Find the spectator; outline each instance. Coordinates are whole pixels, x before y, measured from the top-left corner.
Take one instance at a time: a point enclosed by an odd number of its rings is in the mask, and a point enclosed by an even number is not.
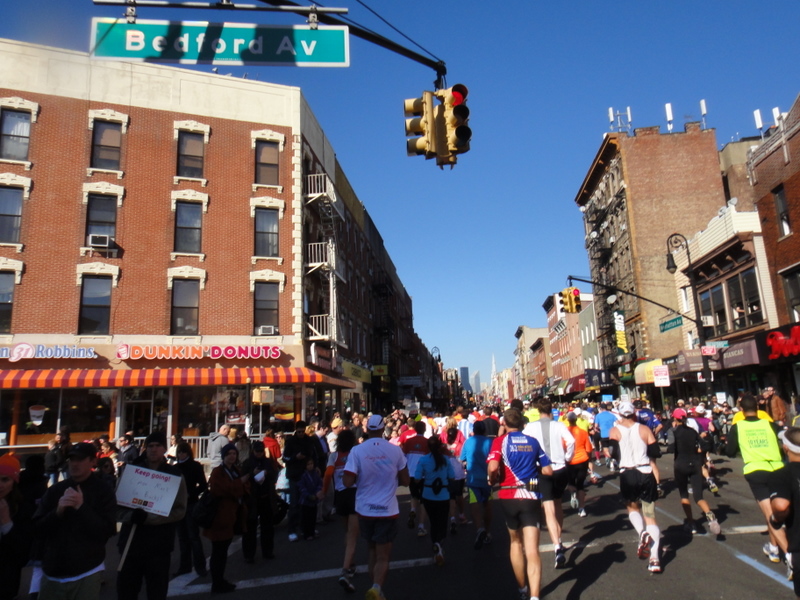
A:
[[[242,473],[251,475],[251,491],[249,496],[247,529],[244,533],[242,541],[242,549],[245,562],[254,563],[256,549],[257,533],[260,529],[260,537],[262,556],[266,559],[274,559],[274,517],[273,505],[275,501],[277,473],[274,460],[266,456],[264,444],[259,441],[254,441],[252,447],[251,456],[242,463]]]
[[[133,443],[134,439],[132,434],[127,433],[119,438],[118,442],[119,446],[118,459],[116,463],[117,474],[120,478],[126,465],[135,462],[139,457],[139,450]]]
[[[174,466],[182,473],[187,489],[187,509],[184,518],[178,523],[177,527],[180,555],[180,566],[174,576],[190,573],[193,565],[197,575],[202,577],[207,575],[205,556],[200,536],[199,528],[193,517],[193,511],[199,498],[208,488],[203,466],[195,460],[191,445],[184,441],[180,441],[175,448],[177,462]]]
[[[20,462],[11,452],[0,457],[0,600],[13,600],[17,596],[21,578],[21,572],[28,560],[30,545],[31,506],[25,502],[20,487]]]
[[[210,434],[207,449],[207,455],[211,469],[218,467],[222,462],[222,456],[221,451],[230,441],[228,438],[231,428],[227,423],[220,426],[218,431]]]
[[[296,421],[294,435],[288,438],[285,443],[283,456],[289,488],[288,538],[290,542],[298,541],[297,530],[300,521],[300,494],[298,488],[299,481],[305,471],[307,458],[315,459],[313,442],[306,434],[307,424],[303,421]]]

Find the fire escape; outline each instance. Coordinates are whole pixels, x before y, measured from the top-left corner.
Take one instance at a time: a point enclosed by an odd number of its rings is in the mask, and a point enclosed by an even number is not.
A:
[[[347,347],[340,334],[338,309],[337,280],[343,276],[337,265],[337,249],[336,228],[337,222],[343,221],[344,217],[341,201],[337,199],[335,187],[329,177],[325,173],[308,175],[306,181],[306,189],[305,194],[306,206],[317,206],[321,236],[324,241],[307,243],[305,273],[307,277],[315,273],[321,278],[323,298],[323,304],[328,306],[327,314],[309,315],[305,337],[310,341],[330,343],[334,366],[336,362],[336,351],[338,346]]]

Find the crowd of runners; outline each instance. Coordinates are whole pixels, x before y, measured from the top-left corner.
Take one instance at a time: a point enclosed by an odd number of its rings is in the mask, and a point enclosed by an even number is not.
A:
[[[110,469],[101,468],[109,440],[68,445],[64,474],[46,474],[42,457],[29,457],[24,470],[13,453],[0,458],[0,600],[14,600],[19,592],[21,569],[33,566],[30,598],[97,598],[108,543],[121,522],[120,553],[128,553],[117,579],[118,598],[136,598],[143,584],[150,600],[166,598],[169,578],[195,572],[200,578],[211,574],[213,594],[232,592],[237,586],[224,578],[231,539],[240,534],[245,562],[274,559],[275,525],[285,518],[288,543],[315,541],[322,521],[339,520],[343,523],[341,572],[336,581],[346,592],[354,593],[355,555],[360,539],[368,544],[370,585],[366,600],[383,600],[393,544],[401,529],[428,540],[433,563],[445,565],[449,536],[470,524],[476,552],[488,544],[505,543],[521,600],[539,600],[542,565],[540,531],[546,524],[555,569],[566,568],[568,548],[562,540],[565,501],[580,519],[587,516],[587,487],[617,474],[621,496],[637,538],[637,554],[651,574],[661,573],[661,536],[654,505],[664,494],[657,462],[672,454],[674,478],[687,534],[722,532],[710,500],[718,494],[713,455],[742,456],[744,473],[770,535],[762,550],[767,560],[786,563],[790,581],[800,553],[800,523],[793,518],[800,499],[800,429],[792,427],[792,410],[769,389],[757,397],[745,393],[737,402],[678,400],[672,409],[657,414],[644,401],[556,402],[548,398],[455,408],[451,414],[423,414],[414,406],[388,414],[349,415],[346,423],[338,414],[328,423],[318,418],[297,422],[290,434],[268,431],[262,440],[241,440],[225,424],[209,439],[206,471],[194,457],[190,445],[154,432],[145,440],[141,455],[114,456]],[[127,463],[180,477],[181,487],[168,516],[115,506],[114,486]],[[509,540],[492,539],[492,520],[503,519]],[[169,574],[170,556],[176,538],[180,552],[179,571]],[[398,500],[398,486],[407,486],[411,495],[407,510]],[[206,561],[201,535],[211,543],[211,561]],[[131,446],[126,436],[120,446]]]

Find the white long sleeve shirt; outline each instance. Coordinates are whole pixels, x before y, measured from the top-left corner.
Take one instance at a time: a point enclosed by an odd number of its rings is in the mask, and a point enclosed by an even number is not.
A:
[[[535,438],[540,444],[550,460],[554,470],[565,468],[567,463],[571,460],[574,454],[575,439],[566,426],[561,423],[543,416],[537,421],[532,422],[525,426],[523,433]],[[549,424],[546,436],[542,428]]]

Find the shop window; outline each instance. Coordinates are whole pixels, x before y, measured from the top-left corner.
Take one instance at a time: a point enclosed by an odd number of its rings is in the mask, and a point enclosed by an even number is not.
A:
[[[723,288],[722,283],[700,293],[700,298],[701,312],[706,339],[726,334],[728,330],[727,317]]]
[[[111,410],[112,400],[116,391],[115,389],[99,389],[62,389],[61,414],[61,424],[68,427],[72,442],[95,439],[103,434],[108,434],[111,420]]]
[[[99,276],[83,275],[82,280],[82,289],[78,333],[82,335],[107,335],[110,330],[111,302],[112,278],[105,276]]]
[[[737,330],[763,323],[763,315],[756,272],[754,268],[750,268],[732,278],[727,281],[728,301],[731,309],[732,329]]]
[[[800,322],[800,269],[796,269],[787,273],[781,273],[789,316],[792,322]]]
[[[90,167],[94,169],[119,171],[121,162],[122,124],[118,122],[94,121]]]
[[[202,227],[202,219],[203,205],[195,202],[177,202],[176,205],[174,251],[177,253],[186,253],[197,254],[201,253]]]
[[[278,328],[279,318],[279,284],[275,283],[258,281],[254,283],[254,335],[277,335],[279,332]]]
[[[260,257],[275,257],[279,255],[278,232],[279,215],[278,210],[261,208],[256,208],[254,212],[255,220],[255,256]]]
[[[193,387],[182,388],[178,389],[178,413],[177,432],[186,438],[190,438],[198,436],[204,437],[215,431],[214,424],[214,399],[217,389],[216,387]],[[197,452],[198,448],[193,445],[196,460],[206,456],[198,456]]]
[[[172,283],[172,303],[171,326],[170,331],[172,335],[197,335],[199,330],[199,299],[200,281],[195,279],[175,279]]]
[[[34,390],[3,390],[0,396],[0,446],[10,443],[9,435],[12,425],[16,426],[17,434],[16,444],[22,445],[31,444],[37,444],[46,445],[49,440],[53,439],[59,427],[59,389],[36,389]],[[61,427],[68,426],[68,422],[64,421]],[[44,452],[46,448],[42,448],[40,452]],[[106,422],[106,431],[109,426]]]

